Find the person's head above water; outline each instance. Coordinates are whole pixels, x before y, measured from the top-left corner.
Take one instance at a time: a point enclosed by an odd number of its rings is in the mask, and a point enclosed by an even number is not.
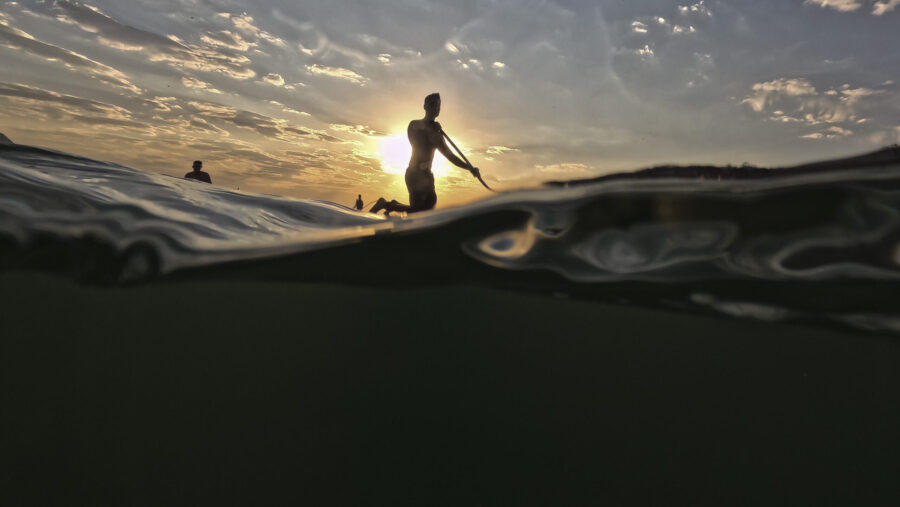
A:
[[[424,103],[424,108],[426,112],[426,117],[433,119],[437,117],[440,113],[441,103],[441,99],[439,93],[432,93],[425,98]]]
[[[195,160],[192,166],[193,170],[198,171],[202,170],[202,161],[199,160]]]

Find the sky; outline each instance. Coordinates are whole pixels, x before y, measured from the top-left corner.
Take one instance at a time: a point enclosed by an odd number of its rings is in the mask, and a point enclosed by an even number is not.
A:
[[[444,104],[439,120],[493,187],[510,189],[550,180],[580,178],[667,163],[785,165],[859,153],[900,142],[900,0],[701,0],[697,1],[625,0],[93,0],[0,0],[0,131],[18,143],[48,147],[153,172],[181,176],[200,158],[217,185],[243,191],[352,203],[360,193],[367,203],[381,195],[406,201],[403,173],[409,149],[404,137],[408,121],[423,117],[422,101],[428,93],[440,92]],[[468,172],[449,168],[442,159],[435,167],[440,208],[488,196]]]

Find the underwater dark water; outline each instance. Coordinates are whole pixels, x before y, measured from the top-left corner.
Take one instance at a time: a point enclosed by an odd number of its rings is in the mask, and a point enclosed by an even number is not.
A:
[[[900,465],[900,348],[898,321],[898,182],[896,166],[736,181],[668,178],[612,181],[501,194],[466,206],[389,219],[326,203],[247,194],[44,150],[0,146],[0,505],[897,505],[896,471]]]
[[[743,180],[715,180],[672,178],[622,180],[503,193],[465,206],[388,219],[327,202],[245,194],[51,151],[21,146],[0,146],[0,270],[34,269],[59,273],[90,284],[113,285],[194,279],[321,282],[397,287],[464,284],[544,293],[556,296],[781,322],[800,321],[894,335],[900,330],[900,166],[835,168],[826,172]]]

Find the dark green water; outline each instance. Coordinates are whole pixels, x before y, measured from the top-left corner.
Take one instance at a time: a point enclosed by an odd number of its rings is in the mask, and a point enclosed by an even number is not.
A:
[[[393,290],[304,283],[214,282],[164,283],[125,289],[88,288],[44,275],[0,274],[0,408],[0,505],[704,505],[892,505],[900,498],[895,474],[900,467],[900,341],[803,326],[695,316],[467,287]]]

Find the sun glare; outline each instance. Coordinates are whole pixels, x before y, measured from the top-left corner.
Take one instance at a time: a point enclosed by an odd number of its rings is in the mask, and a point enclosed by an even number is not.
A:
[[[388,136],[379,140],[376,152],[381,161],[384,171],[393,174],[405,175],[411,154],[411,147],[405,133]],[[449,173],[451,164],[439,153],[436,153],[432,165],[432,171],[435,177],[444,177]]]
[[[378,145],[376,152],[381,161],[382,167],[387,173],[404,175],[411,155],[411,147],[405,135],[396,134],[380,139]]]

